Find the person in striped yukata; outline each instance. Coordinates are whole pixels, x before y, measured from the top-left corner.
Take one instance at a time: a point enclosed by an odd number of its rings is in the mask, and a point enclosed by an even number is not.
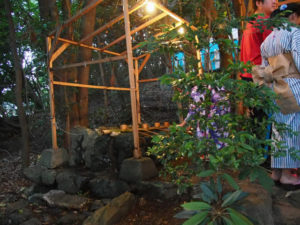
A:
[[[273,66],[269,60],[280,55],[287,54],[291,55],[290,60],[294,62],[293,64],[295,68],[295,75],[282,77],[282,80],[289,85],[288,86],[293,95],[291,95],[295,103],[295,109],[300,105],[300,79],[295,77],[300,77],[300,28],[292,25],[291,30],[282,28],[275,28],[272,32],[261,45],[262,66],[268,66],[269,63]],[[300,168],[300,160],[291,156],[291,150],[293,148],[300,151],[300,134],[294,135],[285,134],[281,136],[273,125],[273,138],[278,138],[278,140],[284,141],[284,145],[288,148],[280,149],[275,149],[276,152],[282,152],[279,157],[272,156],[271,161],[272,173],[271,177],[274,181],[278,181],[283,185],[287,185],[296,188],[300,188],[300,178],[296,176],[292,173],[293,169]],[[271,18],[276,15],[288,18],[291,23],[298,25],[300,25],[300,3],[292,3],[290,4],[284,4],[272,13]],[[280,104],[277,105],[280,107],[281,112],[274,113],[274,117],[277,122],[289,125],[294,132],[300,132],[300,111],[295,110],[291,113],[283,113]],[[274,81],[271,85],[274,90]],[[296,154],[300,157],[300,153]]]

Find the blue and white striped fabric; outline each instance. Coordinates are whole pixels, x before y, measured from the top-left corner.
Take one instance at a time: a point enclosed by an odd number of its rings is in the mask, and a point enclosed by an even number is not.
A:
[[[291,31],[284,29],[275,29],[265,40],[261,46],[261,52],[263,61],[262,64],[266,66],[267,64],[267,58],[281,54],[291,52],[293,58],[298,71],[300,71],[300,29],[293,27],[292,26]],[[300,160],[294,160],[289,153],[288,149],[293,148],[299,151],[300,147],[300,134],[291,136],[287,134],[281,137],[280,137],[273,125],[273,136],[278,139],[284,141],[287,148],[284,152],[284,156],[271,158],[271,168],[300,168]],[[300,112],[285,115],[281,113],[274,114],[275,120],[280,123],[284,123],[290,125],[291,129],[296,132],[300,132]],[[285,80],[290,87],[296,99],[298,104],[300,105],[300,79],[291,78],[287,78],[283,80]],[[280,148],[275,150],[280,151]]]

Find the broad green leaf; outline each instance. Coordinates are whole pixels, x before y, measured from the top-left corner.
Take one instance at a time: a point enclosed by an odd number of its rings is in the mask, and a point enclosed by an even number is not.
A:
[[[228,174],[225,173],[222,175],[223,177],[233,188],[237,190],[240,189],[240,188],[234,179]]]
[[[208,204],[204,202],[188,202],[190,203],[186,203],[181,205],[184,209],[189,210],[207,210],[211,209],[211,206]]]
[[[238,190],[234,192],[226,198],[222,204],[222,207],[226,207],[245,197],[247,196],[247,193],[246,193],[241,190]]]
[[[203,212],[198,213],[200,214],[195,215],[188,220],[183,223],[183,225],[196,225],[200,224],[207,216],[208,214],[209,213],[205,211]]]
[[[230,219],[224,216],[222,218],[225,222],[226,225],[235,225]]]
[[[200,187],[202,190],[204,195],[205,195],[209,198],[215,200],[216,202],[218,197],[217,195],[206,183],[202,183],[201,182]]]
[[[235,223],[233,224],[240,225],[254,225],[249,219],[240,213],[235,210],[231,208],[227,208],[227,210],[229,213],[233,222]]]
[[[200,177],[207,177],[212,175],[216,172],[213,170],[206,170],[201,172],[197,175]]]

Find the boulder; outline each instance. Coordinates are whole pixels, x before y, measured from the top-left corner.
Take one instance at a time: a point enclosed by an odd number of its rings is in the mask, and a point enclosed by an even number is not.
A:
[[[100,198],[113,198],[129,190],[129,188],[128,184],[123,181],[107,177],[103,176],[104,177],[98,177],[91,180],[90,179],[89,185],[90,191],[96,196]]]
[[[127,215],[133,207],[135,205],[136,199],[134,195],[128,192],[126,192],[118,197],[113,199],[109,204],[97,210],[83,222],[83,225],[113,225],[120,221],[123,217]]]
[[[68,163],[69,157],[67,150],[63,149],[64,148],[60,148],[56,150],[52,149],[47,149],[43,150],[40,158],[38,162],[38,164],[45,167],[49,169],[53,169],[61,166]]]
[[[88,177],[84,177],[80,175],[78,175],[75,171],[69,170],[63,170],[57,174],[56,179],[58,189],[62,190],[68,193],[73,194],[77,193],[84,188],[85,184],[87,184],[89,179]]]

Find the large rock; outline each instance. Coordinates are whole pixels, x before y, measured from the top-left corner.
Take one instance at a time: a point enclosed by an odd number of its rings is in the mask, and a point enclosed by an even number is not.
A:
[[[121,167],[122,161],[128,158],[132,157],[134,146],[133,142],[133,137],[132,133],[121,133],[120,135],[113,137],[113,153],[115,157],[115,165],[119,170]]]
[[[100,198],[113,198],[129,190],[129,188],[128,184],[123,181],[107,177],[100,177],[90,180],[89,185],[90,191],[96,196]]]
[[[136,183],[135,186],[136,189],[139,194],[146,194],[154,198],[161,199],[171,199],[177,196],[177,189],[178,189],[177,185],[174,184],[169,182],[157,181],[143,181]]]
[[[84,177],[80,175],[78,175],[75,171],[67,170],[63,170],[56,176],[56,180],[58,189],[63,190],[68,193],[73,194],[77,193],[81,190],[84,189],[85,185],[87,184],[89,179],[88,177]]]
[[[65,149],[61,148],[56,150],[52,149],[47,149],[43,150],[43,151],[40,158],[38,162],[38,164],[47,168],[52,169],[56,168],[68,163],[69,157],[68,153]]]
[[[86,128],[80,127],[76,127],[71,130],[71,142],[70,157],[69,164],[72,166],[76,166],[84,164],[85,166],[93,171],[98,171],[107,168],[111,165],[110,152],[109,154],[110,148],[110,144],[111,138],[107,135],[101,135],[97,132],[93,130]]]
[[[134,195],[128,192],[127,192],[114,199],[107,205],[94,212],[94,214],[93,214],[84,221],[83,225],[111,225],[115,224],[121,220],[122,218],[128,214],[135,204],[136,199]]]
[[[42,173],[42,171],[45,169],[39,165],[35,165],[35,166],[28,167],[23,170],[23,172],[26,178],[34,182],[35,183],[40,184],[42,181],[41,177]]]
[[[154,163],[152,159],[148,157],[144,157],[137,159],[135,158],[131,158],[124,160],[121,167],[120,176],[121,179],[132,182],[136,182],[149,179],[158,175],[158,172]]]
[[[47,185],[45,186],[49,186],[54,185],[56,178],[57,173],[56,170],[52,169],[50,169],[44,168],[46,169],[42,170],[41,176],[41,180],[42,184]]]
[[[243,200],[242,206],[244,209],[245,214],[258,225],[274,225],[272,206],[272,201],[271,194],[267,191],[260,185],[252,183],[245,182],[240,184],[242,190],[250,194],[249,195],[246,199]]]
[[[45,194],[44,194],[42,198],[51,206],[61,207],[71,209],[77,209],[79,210],[83,208],[88,204],[90,200],[87,198],[76,195],[71,195],[67,194],[63,191],[59,190],[52,190]]]

